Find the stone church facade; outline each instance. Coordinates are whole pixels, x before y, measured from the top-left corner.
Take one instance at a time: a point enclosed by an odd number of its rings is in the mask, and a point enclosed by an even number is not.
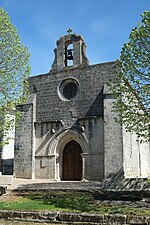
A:
[[[114,117],[117,115],[112,111],[114,98],[107,86],[108,79],[113,79],[116,73],[116,62],[112,62],[90,65],[86,55],[86,46],[82,37],[78,35],[70,33],[60,38],[57,42],[57,48],[54,50],[55,56],[54,62],[49,73],[36,76],[29,78],[29,86],[30,94],[27,103],[17,107],[21,114],[20,124],[16,128],[15,142],[14,173],[15,177],[35,179],[47,179],[59,181],[66,180],[66,181],[73,180],[78,181],[83,180],[96,181],[100,181],[116,174],[122,171],[125,177],[133,178],[140,177],[148,177],[150,174],[150,157],[149,146],[146,144],[140,144],[135,134],[126,133],[122,125],[115,122]]]

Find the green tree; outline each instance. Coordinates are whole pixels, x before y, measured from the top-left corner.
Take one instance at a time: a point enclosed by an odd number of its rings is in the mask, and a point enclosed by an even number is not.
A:
[[[150,12],[145,12],[141,15],[142,19],[138,24],[131,32],[129,38],[129,42],[123,46],[121,53],[120,59],[118,61],[118,72],[114,83],[109,84],[117,101],[114,104],[114,110],[118,112],[119,117],[116,120],[123,123],[127,131],[132,132],[136,132],[140,138],[141,141],[150,141]]]
[[[0,132],[3,137],[3,132],[5,129],[5,135],[9,129],[11,129],[14,124],[14,117],[10,116],[13,114],[16,105],[25,101],[28,87],[28,83],[27,82],[30,71],[29,60],[29,54],[26,47],[21,43],[20,38],[15,27],[11,22],[7,12],[4,9],[0,8]],[[0,144],[3,144],[3,140],[0,138]]]

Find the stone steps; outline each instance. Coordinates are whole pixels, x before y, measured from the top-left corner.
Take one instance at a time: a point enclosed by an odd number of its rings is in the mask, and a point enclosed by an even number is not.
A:
[[[100,192],[101,186],[101,182],[51,182],[45,183],[46,182],[42,183],[32,183],[22,184],[17,187],[13,190],[18,191],[24,190],[22,191],[29,190],[33,191],[44,190],[62,190],[60,191],[67,190],[74,190],[78,191],[78,190],[82,191],[86,191],[99,190]]]

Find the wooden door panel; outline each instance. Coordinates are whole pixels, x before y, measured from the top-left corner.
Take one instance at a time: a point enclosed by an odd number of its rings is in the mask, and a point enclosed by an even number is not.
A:
[[[81,180],[82,178],[82,159],[81,155],[82,151],[80,146],[77,142],[73,141],[70,141],[66,146],[64,149],[63,156],[63,180]]]

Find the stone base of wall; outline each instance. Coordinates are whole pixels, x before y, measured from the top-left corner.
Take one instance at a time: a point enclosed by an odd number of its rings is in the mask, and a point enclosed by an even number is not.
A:
[[[128,190],[142,190],[148,188],[148,185],[147,178],[126,178],[124,175],[124,173],[121,169],[119,172],[115,174],[110,177],[103,180],[102,179],[102,184],[101,188],[104,190],[113,190],[117,191]]]
[[[145,225],[149,225],[150,223],[150,217],[141,216],[125,215],[117,214],[119,215],[112,215],[106,214],[102,215],[98,214],[82,213],[72,213],[52,212],[26,212],[14,211],[0,210],[0,218],[3,219],[15,220],[26,221],[47,222],[59,223],[76,224],[99,224],[103,225],[108,224],[113,224],[117,225],[124,224]]]

